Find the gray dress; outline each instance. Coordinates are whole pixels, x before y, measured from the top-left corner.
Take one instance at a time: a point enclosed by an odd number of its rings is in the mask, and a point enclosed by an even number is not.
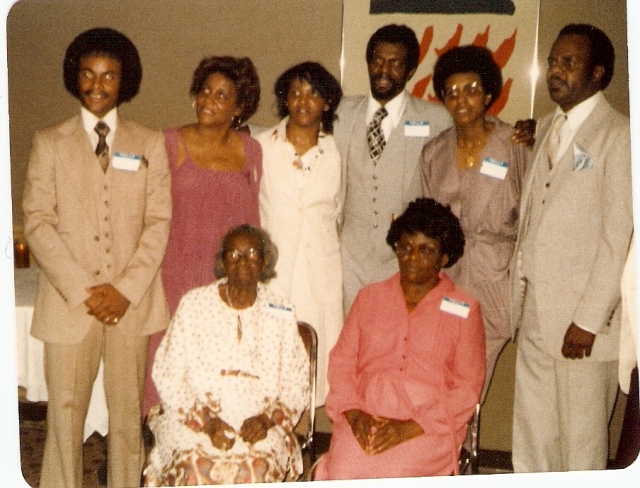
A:
[[[494,124],[494,129],[484,149],[482,160],[489,158],[508,164],[504,179],[483,174],[478,167],[462,171],[456,164],[457,139],[455,127],[446,130],[424,146],[420,161],[424,196],[450,206],[453,213],[459,218],[465,237],[464,255],[453,267],[444,270],[455,283],[480,301],[486,336],[486,376],[482,399],[486,393],[498,355],[511,336],[509,297],[509,265],[514,249],[517,235],[519,206],[522,182],[530,153],[530,149],[511,143],[510,138],[514,128],[493,117],[486,118]]]

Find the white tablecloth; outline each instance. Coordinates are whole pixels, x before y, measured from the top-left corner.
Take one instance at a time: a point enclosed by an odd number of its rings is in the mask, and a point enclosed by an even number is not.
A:
[[[43,357],[43,343],[29,334],[32,319],[36,293],[39,267],[34,266],[27,268],[14,269],[16,304],[16,326],[18,369],[18,385],[26,389],[26,396],[29,401],[48,401],[48,395],[44,374]],[[104,436],[108,433],[108,413],[103,383],[103,366],[101,362],[98,374],[94,384],[84,430],[84,441],[95,431]]]

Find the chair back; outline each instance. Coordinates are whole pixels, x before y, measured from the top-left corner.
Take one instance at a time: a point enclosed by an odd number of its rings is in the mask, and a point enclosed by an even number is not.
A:
[[[470,451],[467,451],[462,445],[459,460],[459,474],[478,474],[478,435],[479,425],[480,403],[477,403],[473,414],[467,425],[467,439],[470,441],[469,446]]]
[[[317,357],[317,334],[313,327],[307,323],[300,321],[298,323],[298,330],[310,359],[309,382],[309,419],[307,431],[303,436],[301,447],[302,450],[308,449],[312,457],[315,457],[312,452],[312,448],[315,421],[316,387]]]

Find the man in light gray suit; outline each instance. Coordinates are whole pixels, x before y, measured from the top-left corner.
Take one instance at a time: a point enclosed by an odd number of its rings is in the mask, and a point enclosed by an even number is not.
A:
[[[607,87],[613,75],[614,49],[604,32],[589,25],[571,24],[561,30],[548,56],[547,85],[551,97],[558,106],[555,112],[541,119],[530,166],[525,179],[521,203],[519,236],[511,270],[514,331],[519,326],[513,437],[513,465],[516,472],[605,469],[608,455],[608,424],[616,397],[620,318],[620,279],[632,232],[631,169],[629,120],[610,106],[600,91]]]
[[[344,97],[337,111],[338,118],[334,130],[334,137],[342,159],[342,197],[344,212],[341,236],[344,289],[344,310],[346,315],[359,289],[368,284],[385,279],[398,271],[397,259],[386,243],[386,235],[393,218],[403,213],[409,202],[422,195],[420,172],[418,161],[423,145],[451,125],[451,118],[444,107],[412,96],[405,90],[406,83],[412,78],[418,66],[419,46],[415,33],[405,25],[386,25],[375,32],[368,42],[366,54],[371,90],[369,96]],[[371,146],[368,142],[376,132],[374,119],[382,107],[385,112],[376,133],[382,138]]]

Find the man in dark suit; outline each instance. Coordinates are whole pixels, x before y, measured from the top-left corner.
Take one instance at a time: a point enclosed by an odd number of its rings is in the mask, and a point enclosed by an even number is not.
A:
[[[620,324],[620,281],[632,231],[631,164],[629,119],[612,108],[602,94],[613,76],[614,49],[606,34],[591,25],[573,24],[562,28],[550,51],[546,78],[550,96],[557,105],[556,110],[540,120],[531,163],[526,175],[522,192],[518,240],[511,268],[512,308],[512,327],[519,328],[513,435],[513,464],[516,472],[605,469],[608,455],[608,425],[617,393],[617,370]]]
[[[385,240],[393,216],[402,214],[409,203],[422,195],[420,172],[418,162],[422,148],[426,142],[451,125],[451,118],[443,106],[414,97],[404,89],[417,70],[419,56],[419,44],[414,32],[408,26],[391,24],[381,27],[372,36],[367,44],[366,56],[371,90],[369,95],[343,98],[337,112],[338,117],[334,130],[334,138],[342,159],[342,199],[344,215],[341,235],[344,293],[344,312],[347,313],[359,289],[368,284],[386,279],[398,270],[397,259]],[[380,135],[377,145],[371,134]]]
[[[127,37],[113,29],[95,28],[81,34],[68,46],[63,65],[65,88],[82,103],[79,115],[36,133],[29,162],[23,202],[25,235],[41,269],[31,334],[44,341],[44,360],[48,394],[47,434],[40,487],[82,487],[82,434],[92,388],[102,358],[104,365],[104,386],[109,413],[108,476],[110,486],[139,486],[144,456],[140,417],[149,335],[167,327],[168,313],[159,271],[167,242],[171,212],[170,177],[162,133],[118,117],[118,105],[133,98],[138,93],[142,72],[138,51]]]

